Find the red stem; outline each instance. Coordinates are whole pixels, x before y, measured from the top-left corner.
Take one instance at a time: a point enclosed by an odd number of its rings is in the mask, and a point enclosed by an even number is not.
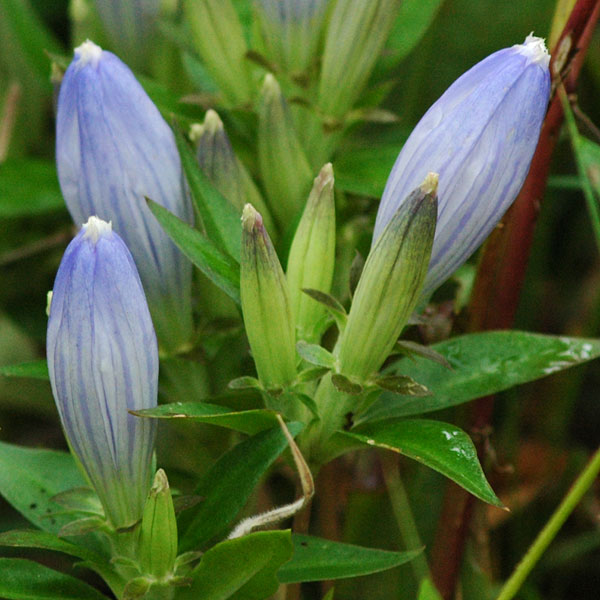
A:
[[[549,172],[551,158],[564,117],[559,97],[555,94],[551,101],[527,178],[515,202],[488,240],[482,254],[471,300],[469,315],[469,331],[510,328],[513,323],[526,270],[536,223]],[[447,487],[432,553],[432,570],[436,585],[444,600],[451,600],[455,590],[474,505],[474,497],[450,482]],[[552,53],[550,68],[554,74],[556,61],[561,53],[557,51],[571,43],[563,68],[565,86],[569,94],[575,90],[584,57],[600,12],[600,2],[596,0],[578,0]],[[494,397],[478,399],[470,408],[468,422],[473,431],[481,431],[488,427],[493,413]],[[478,443],[478,452],[483,460],[483,443]]]

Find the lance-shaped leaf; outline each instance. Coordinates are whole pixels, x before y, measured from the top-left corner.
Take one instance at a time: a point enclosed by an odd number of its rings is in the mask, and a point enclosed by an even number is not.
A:
[[[47,345],[48,366],[53,393],[65,433],[74,452],[98,495],[108,518],[114,527],[128,527],[140,518],[150,483],[152,454],[154,450],[155,422],[132,416],[126,411],[154,407],[157,402],[158,368],[158,352],[156,338],[141,282],[131,255],[124,243],[109,224],[95,217],[91,217],[67,248],[56,276],[48,322]]]
[[[403,454],[424,464],[448,477],[477,497],[493,505],[502,507],[503,505],[493,492],[482,471],[474,444],[466,433],[453,425],[437,421],[424,420],[403,420],[390,423],[383,423],[362,427],[350,432],[338,432],[338,436],[358,440],[369,446],[382,448]]]
[[[167,233],[186,256],[214,283],[238,304],[240,303],[239,282],[239,267],[235,260],[221,250],[201,233],[156,203],[148,199],[150,209]]]
[[[206,499],[196,509],[192,509],[181,515],[184,519],[183,531],[180,542],[180,551],[199,549],[216,534],[223,531],[235,518],[244,505],[262,476],[287,446],[287,441],[279,426],[253,436],[240,443],[221,457],[206,473],[194,492]],[[296,435],[303,427],[298,423],[288,423],[288,429],[292,435]]]
[[[107,597],[91,586],[71,576],[51,569],[33,561],[11,558],[0,558],[0,572],[4,575],[0,579],[0,597],[9,600],[20,600],[32,598],[42,598],[46,600],[108,600]]]
[[[452,369],[423,357],[403,358],[392,365],[386,372],[408,375],[429,389],[432,395],[419,398],[398,397],[385,393],[356,422],[364,423],[403,417],[442,409],[505,390],[522,383],[535,380],[596,358],[600,355],[600,341],[595,339],[576,338],[543,335],[518,331],[498,331],[464,335],[436,344],[432,348],[447,359]]]
[[[382,571],[407,563],[422,552],[422,549],[400,552],[394,552],[330,541],[325,539],[305,535],[293,534],[294,553],[292,559],[280,568],[277,576],[282,583],[293,583],[355,577]]]

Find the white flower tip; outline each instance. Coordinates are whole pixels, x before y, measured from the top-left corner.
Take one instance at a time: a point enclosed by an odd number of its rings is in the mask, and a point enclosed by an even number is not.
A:
[[[195,143],[199,140],[206,134],[213,136],[218,133],[224,133],[224,128],[223,123],[217,112],[212,109],[208,109],[205,115],[205,119],[203,124],[195,123],[191,125],[189,133],[190,140]]]
[[[101,57],[103,49],[88,39],[79,46],[74,51],[78,66],[80,68],[90,64],[95,67],[98,63]]]
[[[242,222],[242,226],[245,230],[249,232],[253,232],[257,228],[262,228],[263,224],[262,217],[258,211],[249,203],[246,203],[243,209],[241,220]]]
[[[262,89],[262,93],[264,97],[270,100],[281,95],[281,89],[277,80],[272,73],[267,73],[265,76]]]
[[[51,306],[53,293],[53,289],[47,292],[46,314],[49,318],[50,314]]]
[[[537,63],[544,68],[548,68],[550,59],[550,55],[548,52],[543,38],[534,36],[532,31],[526,38],[523,44],[518,44],[512,47],[517,50],[517,52],[529,58],[532,63]]]
[[[112,221],[107,222],[95,216],[91,216],[83,226],[84,230],[83,238],[88,239],[94,244],[96,244],[100,238],[112,234]]]
[[[437,192],[439,177],[437,173],[433,172],[429,172],[426,176],[423,182],[420,187],[422,191],[426,194],[435,195]]]

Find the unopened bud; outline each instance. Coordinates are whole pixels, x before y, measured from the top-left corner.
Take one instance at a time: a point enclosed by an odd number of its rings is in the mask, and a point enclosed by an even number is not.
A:
[[[321,332],[322,320],[326,313],[324,306],[302,291],[304,289],[315,289],[326,293],[330,293],[335,261],[335,206],[333,193],[334,177],[331,163],[327,163],[316,178],[301,219],[292,242],[288,259],[287,276],[290,292],[292,310],[295,320],[298,339],[316,343]]]
[[[298,214],[302,207],[309,189],[312,176],[311,169],[304,151],[298,139],[288,107],[277,81],[272,74],[267,74],[262,89],[259,110],[258,142],[259,164],[270,206],[282,229],[289,225]]]
[[[240,282],[241,303],[246,331],[259,378],[263,386],[268,389],[285,387],[292,382],[296,375],[295,330],[291,309],[287,283],[277,255],[263,224],[261,215],[250,205],[245,206],[242,217],[242,248]]]
[[[370,251],[354,296],[348,320],[339,342],[339,368],[342,374],[365,381],[377,372],[391,351],[418,300],[429,262],[435,229],[437,212],[437,174],[430,173],[421,186],[412,192],[400,207]]]

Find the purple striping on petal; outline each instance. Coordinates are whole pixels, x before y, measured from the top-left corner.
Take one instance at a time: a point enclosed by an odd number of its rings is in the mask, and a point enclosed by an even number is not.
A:
[[[150,483],[155,426],[151,420],[137,418],[129,414],[128,410],[155,407],[157,399],[158,355],[156,339],[141,283],[133,260],[125,244],[107,223],[92,217],[67,248],[56,277],[48,324],[47,349],[48,365],[53,392],[66,436],[103,505],[108,518],[115,527],[126,527],[139,519]]]
[[[488,235],[515,198],[524,182],[538,139],[550,93],[549,58],[541,39],[530,36],[522,44],[498,51],[480,62],[458,79],[425,114],[413,131],[399,155],[388,180],[377,215],[374,236],[375,241],[399,206],[430,170],[439,173],[439,203],[437,227],[429,270],[422,292],[423,300],[470,256]]]

